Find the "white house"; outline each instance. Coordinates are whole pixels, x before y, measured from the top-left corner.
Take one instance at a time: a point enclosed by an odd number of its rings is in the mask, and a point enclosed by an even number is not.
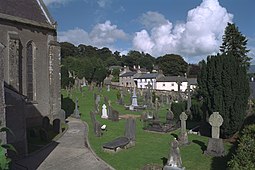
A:
[[[194,90],[196,87],[197,82],[196,78],[189,78],[177,76],[165,76],[167,77],[162,77],[158,79],[157,78],[156,85],[156,89],[159,90],[174,91],[178,91],[178,83],[180,83],[180,90],[181,92],[185,92],[188,87],[188,81],[190,85],[190,89]]]
[[[144,73],[146,74],[142,74],[138,77],[134,78],[134,81],[138,89],[139,88],[146,88],[148,84],[149,82],[151,86],[152,85],[151,87],[153,88],[151,89],[156,89],[156,79],[157,79],[164,76],[163,74],[157,73]]]

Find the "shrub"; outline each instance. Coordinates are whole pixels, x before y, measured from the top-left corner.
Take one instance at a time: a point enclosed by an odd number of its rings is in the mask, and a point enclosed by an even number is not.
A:
[[[172,110],[174,114],[176,119],[179,119],[179,115],[186,110],[186,102],[184,101],[185,102],[172,103],[171,107],[171,111]]]
[[[228,163],[231,169],[236,170],[241,170],[239,169],[246,170],[250,170],[255,169],[255,128],[255,124],[253,124],[245,127],[240,135],[240,137],[238,147],[236,153],[233,157],[231,161]]]

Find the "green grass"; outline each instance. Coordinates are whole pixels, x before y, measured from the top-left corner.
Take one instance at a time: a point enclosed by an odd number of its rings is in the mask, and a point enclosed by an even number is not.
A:
[[[89,127],[89,141],[92,148],[99,157],[108,163],[117,170],[132,170],[139,169],[148,164],[154,164],[163,166],[163,159],[168,157],[170,147],[170,143],[173,139],[174,136],[170,134],[179,135],[179,130],[164,134],[147,132],[142,129],[143,123],[138,119],[136,119],[136,146],[125,150],[123,150],[117,153],[107,153],[102,150],[102,144],[124,135],[125,120],[121,120],[118,122],[113,122],[109,120],[101,119],[100,114],[96,115],[96,119],[102,124],[106,124],[107,128],[102,137],[95,137],[93,130],[89,113],[94,108],[93,93],[89,91],[87,87],[83,90],[85,94],[83,97],[77,90],[72,96],[73,101],[77,95],[79,102],[79,109],[82,114],[82,119],[88,123]],[[203,155],[201,148],[206,146],[208,141],[207,137],[195,135],[189,135],[190,145],[186,146],[180,148],[183,165],[188,170],[194,170],[225,169],[226,160],[222,159],[216,159],[212,157]],[[112,102],[113,109],[118,110],[122,114],[141,114],[141,112],[132,112],[117,104],[116,100],[116,90],[112,90],[108,93],[104,88],[101,94],[101,107],[104,101],[103,96],[107,96]],[[161,120],[165,120],[167,106],[162,106],[158,114]],[[195,126],[194,122],[188,122],[186,127]],[[229,144],[225,144],[226,151],[232,146]],[[126,96],[125,100],[126,104],[129,100],[129,96]],[[64,97],[66,97],[66,93],[63,89],[62,93]],[[97,88],[94,93],[98,93]],[[218,168],[214,168],[216,164]]]

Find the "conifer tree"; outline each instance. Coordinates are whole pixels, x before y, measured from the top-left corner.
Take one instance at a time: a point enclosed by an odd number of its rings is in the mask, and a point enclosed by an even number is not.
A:
[[[247,74],[247,68],[249,64],[248,58],[246,54],[248,50],[246,50],[246,46],[247,41],[244,42],[240,41],[240,36],[242,40],[247,40],[246,39],[233,24],[229,24],[226,29],[223,38],[223,43],[220,50],[221,50],[222,54],[217,54],[217,55],[208,57],[206,64],[203,60],[201,71],[198,78],[199,93],[203,98],[203,102],[206,109],[209,115],[216,111],[220,112],[224,120],[221,130],[224,137],[229,137],[239,130],[244,119],[249,95],[249,84]],[[241,34],[233,36],[226,35],[234,27],[236,29],[235,32]],[[235,47],[230,44],[234,42]]]

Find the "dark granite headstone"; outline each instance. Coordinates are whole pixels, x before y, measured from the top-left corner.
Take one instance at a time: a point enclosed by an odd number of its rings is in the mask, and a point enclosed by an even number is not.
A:
[[[29,130],[29,133],[30,137],[37,137],[38,136],[37,132],[38,133],[36,129],[34,128],[33,128]]]
[[[125,126],[125,137],[126,137],[132,141],[135,141],[135,137],[136,133],[135,135],[136,131],[135,133],[136,129],[136,125],[135,120],[134,118],[128,118]]]
[[[53,122],[53,131],[56,133],[60,133],[61,127],[61,123],[60,119],[54,119]]]
[[[47,131],[45,129],[41,128],[40,128],[39,132],[40,138],[42,141],[46,141],[46,143],[49,139],[49,136]]]
[[[95,121],[94,126],[94,132],[96,136],[97,137],[101,137],[102,135],[101,128],[101,124],[97,121]]]
[[[44,118],[43,116],[42,123],[42,128],[46,129],[44,130],[49,130],[50,126],[50,120],[46,115]]]
[[[115,110],[112,110],[112,119],[110,120],[115,121],[119,121],[119,112]]]

